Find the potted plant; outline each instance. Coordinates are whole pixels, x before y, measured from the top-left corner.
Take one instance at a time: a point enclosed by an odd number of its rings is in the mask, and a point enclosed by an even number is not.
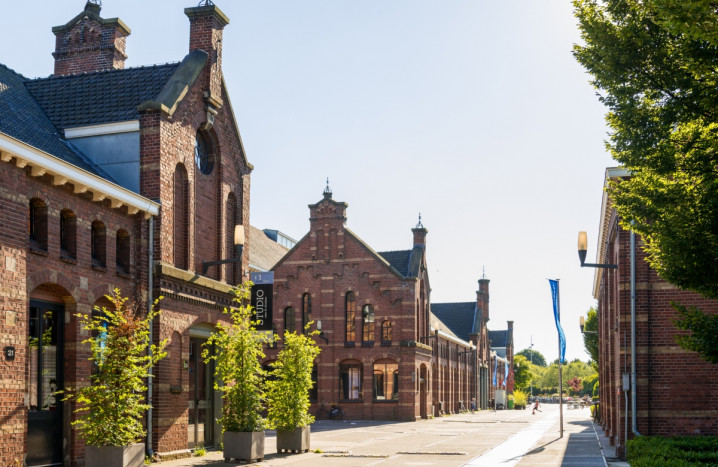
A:
[[[296,452],[307,452],[310,448],[310,425],[315,419],[309,413],[310,402],[308,393],[313,384],[311,376],[314,362],[320,351],[312,337],[318,332],[309,332],[310,321],[305,328],[304,334],[297,334],[293,332],[284,332],[283,347],[279,353],[273,369],[270,374],[273,378],[267,381],[268,420],[271,426],[277,430],[277,452],[289,451]]]
[[[248,281],[236,286],[233,290],[234,296],[232,306],[223,310],[230,315],[230,324],[217,324],[218,330],[209,338],[203,350],[203,358],[208,362],[215,361],[215,389],[221,391],[223,400],[222,414],[220,420],[223,432],[223,452],[225,460],[236,459],[251,462],[256,459],[260,461],[264,458],[265,420],[262,416],[264,405],[264,387],[265,373],[260,363],[264,356],[263,346],[266,342],[270,342],[274,339],[257,331],[250,302],[250,293],[252,282]],[[211,346],[215,346],[215,352],[210,351]]]
[[[142,466],[144,462],[144,444],[139,442],[146,434],[141,418],[149,406],[145,402],[147,378],[151,377],[150,368],[167,354],[164,350],[165,342],[155,345],[150,342],[150,327],[153,320],[159,313],[156,300],[151,310],[143,318],[140,311],[128,304],[128,298],[123,298],[118,288],[111,293],[105,297],[113,304],[111,308],[95,307],[95,314],[76,314],[82,326],[91,335],[82,342],[90,345],[91,355],[90,360],[94,366],[88,386],[66,389],[65,400],[75,399],[77,406],[74,412],[80,416],[72,423],[87,443],[85,463],[88,467]]]

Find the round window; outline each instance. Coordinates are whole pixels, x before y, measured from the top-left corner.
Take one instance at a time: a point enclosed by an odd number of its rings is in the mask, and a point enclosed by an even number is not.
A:
[[[198,132],[196,136],[195,147],[195,161],[197,166],[201,173],[206,174],[211,174],[213,167],[213,161],[211,153],[211,147],[204,133]]]

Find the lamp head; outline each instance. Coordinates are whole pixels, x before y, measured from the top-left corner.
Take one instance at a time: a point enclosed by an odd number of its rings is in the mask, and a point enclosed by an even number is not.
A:
[[[239,245],[243,245],[245,242],[244,229],[243,225],[239,224],[240,225],[235,225],[234,234],[234,244],[235,246]]]
[[[584,231],[580,231],[578,237],[578,252],[581,265],[583,266],[586,257],[587,251],[587,233]]]

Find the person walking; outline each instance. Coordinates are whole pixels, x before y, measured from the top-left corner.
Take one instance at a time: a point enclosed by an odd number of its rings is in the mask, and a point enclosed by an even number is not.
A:
[[[540,412],[541,412],[540,408],[540,404],[538,400],[538,398],[535,402],[532,413],[532,416],[538,410]]]
[[[473,414],[477,409],[476,398],[472,398],[471,400],[470,407],[470,412]]]

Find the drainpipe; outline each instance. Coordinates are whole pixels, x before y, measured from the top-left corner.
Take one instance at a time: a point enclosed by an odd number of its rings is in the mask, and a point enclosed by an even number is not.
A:
[[[153,248],[154,240],[154,216],[150,216],[148,223],[148,236],[149,240],[148,255],[148,290],[147,299],[148,313],[152,313],[153,303],[153,272],[154,252]],[[147,414],[147,440],[146,453],[151,458],[155,455],[152,448],[153,442],[152,432],[153,428],[153,411],[152,407],[153,395],[153,378],[152,373],[154,367],[150,366],[147,387],[147,398],[149,407]],[[150,322],[149,329],[149,335],[148,354],[152,358],[153,327],[153,322]]]
[[[637,429],[637,411],[636,376],[636,293],[635,280],[636,258],[635,231],[631,228],[630,237],[630,264],[631,312],[631,408],[631,422],[633,435],[641,436]],[[631,221],[631,225],[635,225],[635,221]]]

